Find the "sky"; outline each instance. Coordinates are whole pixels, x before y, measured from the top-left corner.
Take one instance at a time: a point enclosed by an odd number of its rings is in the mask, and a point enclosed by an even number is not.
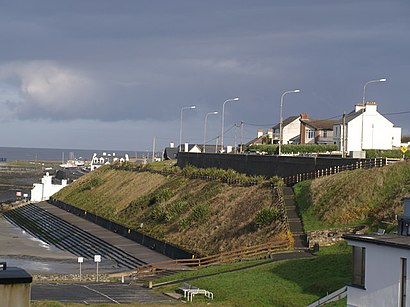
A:
[[[311,118],[320,119],[338,118],[354,109],[354,104],[362,102],[363,86],[368,81],[387,77],[387,82],[370,83],[366,88],[366,100],[378,102],[378,111],[403,130],[403,135],[410,135],[410,17],[410,0],[296,0],[292,1],[266,0],[206,0],[138,0],[73,0],[69,1],[41,0],[0,0],[0,130],[0,147],[31,147],[85,149],[151,150],[155,139],[155,149],[159,151],[171,142],[179,143],[182,113],[182,142],[203,144],[206,113],[214,112],[207,119],[207,143],[212,144],[221,133],[222,109],[226,100],[239,96],[239,100],[225,103],[224,122],[224,145],[235,144],[235,130],[239,140],[239,124],[243,121],[243,142],[254,139],[258,128],[266,129],[279,122],[281,95],[287,90],[300,89],[301,93],[289,93],[284,96],[283,118],[307,112]],[[195,105],[195,109],[184,108]]]

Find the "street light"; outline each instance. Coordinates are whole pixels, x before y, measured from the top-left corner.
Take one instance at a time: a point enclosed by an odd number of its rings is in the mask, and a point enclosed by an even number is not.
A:
[[[362,115],[362,119],[361,138],[361,151],[363,151],[363,147],[364,131],[364,113],[366,110],[366,106],[365,102],[366,96],[365,98],[366,92],[366,88],[368,84],[373,83],[381,82],[385,82],[388,80],[385,78],[380,78],[382,79],[371,80],[365,83],[363,89],[362,107],[363,107]]]
[[[204,134],[203,151],[205,154],[206,150],[205,152],[206,139],[206,133],[207,121],[208,115],[216,115],[219,113],[216,111],[212,112],[210,112],[206,114],[204,122]]]
[[[179,151],[183,151],[181,150],[182,142],[182,138],[183,122],[183,110],[188,109],[194,109],[197,107],[194,105],[190,106],[184,107],[181,108],[180,119],[180,137],[179,142],[180,146]]]
[[[280,128],[279,135],[280,133],[279,140],[279,155],[281,155],[281,148],[283,140],[282,137],[283,115],[282,117],[283,102],[284,96],[289,93],[299,93],[300,91],[300,89],[294,89],[296,90],[287,91],[282,94],[280,104]]]
[[[228,102],[234,101],[238,101],[239,99],[239,97],[235,97],[237,98],[227,99],[228,100],[224,101],[223,105],[222,114],[222,121],[221,138],[221,147],[223,150],[224,142],[224,112],[225,104]]]

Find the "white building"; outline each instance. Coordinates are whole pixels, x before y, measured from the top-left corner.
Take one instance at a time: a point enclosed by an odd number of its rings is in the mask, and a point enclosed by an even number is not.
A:
[[[343,236],[353,248],[352,279],[352,283],[348,286],[347,299],[347,306],[410,306],[409,268],[410,250],[410,199],[404,199],[405,205],[405,215],[399,220],[398,235],[345,235]]]
[[[117,157],[115,153],[109,154],[108,154],[104,152],[101,156],[98,156],[95,152],[93,155],[90,166],[91,171],[92,171],[103,165],[108,165],[112,164],[116,162],[120,162],[121,163],[129,161],[129,157],[126,153],[124,157]]]
[[[301,124],[300,119],[304,119],[305,114],[301,114],[300,116],[292,116],[285,119],[282,123],[282,143],[285,144],[300,143],[300,130]],[[280,134],[280,123],[272,127],[273,131],[273,143],[279,144]]]
[[[343,136],[345,137],[345,148],[347,152],[358,151],[369,149],[373,149],[388,150],[394,147],[400,147],[401,141],[401,128],[397,127],[391,122],[377,111],[377,104],[374,102],[368,102],[364,104],[357,104],[354,111],[346,115],[345,120],[345,128],[343,125],[343,118],[333,126],[333,131],[334,143],[338,145],[339,150],[342,150]]]
[[[33,184],[33,188],[31,191],[31,202],[38,202],[48,200],[51,196],[59,191],[66,186],[67,186],[67,180],[62,178],[61,185],[56,184],[52,184],[52,176],[49,175],[49,173],[46,173],[41,180],[41,183],[37,183]]]

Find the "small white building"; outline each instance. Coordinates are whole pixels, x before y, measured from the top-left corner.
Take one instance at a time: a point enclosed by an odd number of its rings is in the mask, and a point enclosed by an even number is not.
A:
[[[347,299],[347,307],[360,306],[364,307],[369,306],[410,306],[409,267],[408,261],[410,260],[410,199],[404,199],[405,207],[405,215],[399,219],[398,235],[345,235],[343,236],[353,248],[352,279],[352,283],[348,286]]]
[[[347,152],[355,152],[368,149],[373,149],[388,150],[394,147],[400,147],[401,141],[401,128],[397,127],[391,122],[377,111],[377,104],[374,102],[368,102],[364,104],[357,104],[354,111],[346,115],[344,122],[345,122],[345,126],[343,126],[343,118],[333,126],[333,133],[334,143],[338,145],[339,150],[342,150],[343,135],[346,143],[345,147]]]
[[[112,164],[116,162],[121,162],[119,163],[128,162],[129,158],[128,154],[125,154],[124,157],[117,157],[115,153],[109,154],[108,155],[105,151],[101,156],[98,156],[97,153],[94,153],[92,158],[91,160],[90,167],[91,171],[92,171],[103,165],[108,165]]]
[[[304,119],[306,114],[302,114],[298,116],[291,116],[283,120],[282,125],[282,143],[285,144],[300,143],[300,131],[301,123],[300,119]],[[273,137],[272,142],[278,144],[280,137],[280,123],[272,127]]]
[[[30,201],[33,202],[38,202],[48,200],[51,196],[59,191],[66,186],[67,186],[67,181],[66,179],[62,179],[60,185],[52,183],[52,179],[53,177],[49,175],[48,171],[43,177],[41,180],[41,183],[37,183],[33,184],[33,188],[31,191],[31,196]]]

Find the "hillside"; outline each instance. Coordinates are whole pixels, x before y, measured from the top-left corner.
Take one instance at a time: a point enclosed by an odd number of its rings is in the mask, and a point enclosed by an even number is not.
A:
[[[313,230],[346,225],[352,225],[364,223],[377,228],[381,222],[394,222],[396,214],[403,214],[401,199],[410,196],[410,161],[403,161],[386,167],[373,169],[348,171],[318,179],[301,182],[293,187],[306,230]]]
[[[230,185],[216,181],[210,181],[195,179],[188,179],[180,175],[170,175],[166,176],[149,172],[137,172],[122,170],[114,170],[107,167],[101,167],[76,181],[54,195],[55,198],[143,232],[157,238],[181,247],[186,250],[203,255],[207,255],[248,245],[253,245],[269,241],[279,237],[286,237],[287,223],[284,214],[282,197],[278,194],[281,189],[273,189],[267,184],[260,184],[249,187]]]

